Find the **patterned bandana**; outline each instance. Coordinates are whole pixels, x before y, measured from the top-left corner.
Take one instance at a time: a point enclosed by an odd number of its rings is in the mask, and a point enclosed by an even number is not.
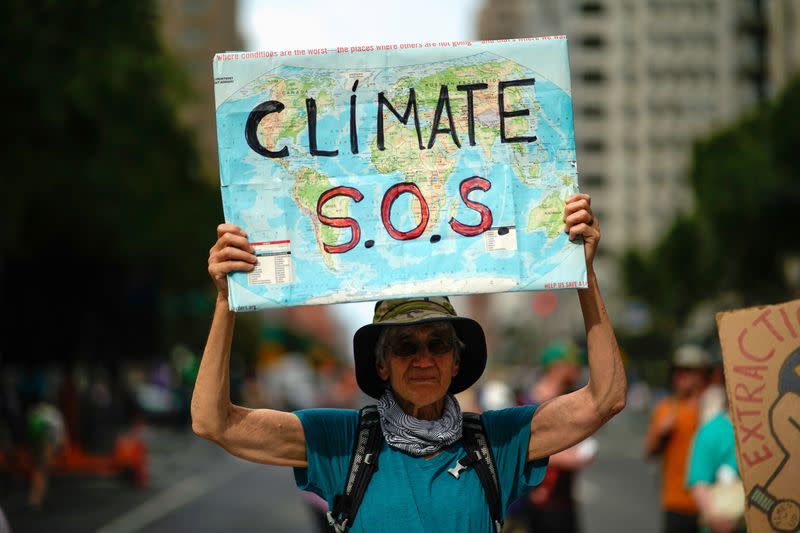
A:
[[[418,419],[405,413],[397,402],[391,390],[387,388],[377,403],[383,435],[389,445],[413,456],[425,456],[433,454],[445,447],[461,439],[463,418],[459,404],[451,394],[446,395],[443,413],[440,419],[431,421]]]

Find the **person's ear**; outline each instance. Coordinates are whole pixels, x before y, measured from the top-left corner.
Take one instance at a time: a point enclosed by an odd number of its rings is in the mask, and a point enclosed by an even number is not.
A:
[[[460,358],[459,361],[454,361],[453,367],[452,370],[452,377],[454,378],[458,374],[460,367]]]
[[[376,371],[381,380],[386,381],[388,380],[389,376],[389,372],[387,368],[383,366],[382,366],[377,360],[375,364],[376,370]]]

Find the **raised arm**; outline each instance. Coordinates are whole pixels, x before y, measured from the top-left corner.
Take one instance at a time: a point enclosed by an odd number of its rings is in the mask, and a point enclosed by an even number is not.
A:
[[[256,258],[244,232],[235,225],[223,224],[218,227],[218,240],[210,250],[208,270],[218,291],[213,319],[194,389],[191,406],[192,428],[196,434],[218,444],[234,455],[256,462],[267,464],[306,467],[305,441],[302,426],[295,414],[269,409],[250,409],[232,404],[230,400],[230,355],[236,315],[229,310],[228,301],[227,273],[234,271],[248,271],[253,270]]]
[[[571,240],[583,237],[587,268],[588,288],[578,290],[578,294],[586,331],[590,378],[587,385],[577,391],[549,400],[539,407],[532,418],[528,460],[533,460],[552,455],[572,446],[589,436],[625,407],[626,395],[626,379],[617,341],[600,292],[593,267],[593,261],[600,237],[599,223],[592,214],[589,194],[576,194],[567,199],[564,218]]]

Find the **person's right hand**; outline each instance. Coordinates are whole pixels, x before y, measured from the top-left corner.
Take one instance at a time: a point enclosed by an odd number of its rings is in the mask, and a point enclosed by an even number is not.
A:
[[[228,293],[227,274],[236,271],[252,271],[257,263],[257,258],[254,253],[254,249],[250,244],[244,231],[236,225],[224,223],[217,227],[218,239],[209,252],[208,271],[218,291],[218,299],[228,300]]]

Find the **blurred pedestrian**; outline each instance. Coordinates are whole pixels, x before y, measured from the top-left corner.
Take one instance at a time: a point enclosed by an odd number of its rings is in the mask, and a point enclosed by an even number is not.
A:
[[[580,530],[579,526],[577,505],[574,496],[574,486],[577,473],[591,463],[596,455],[597,443],[594,438],[590,437],[576,445],[551,456],[546,475],[542,483],[531,491],[524,506],[528,531],[532,533],[576,533]],[[541,363],[544,373],[533,388],[531,401],[541,403],[571,392],[576,388],[586,361],[586,353],[571,341],[556,341],[547,346],[542,354]]]
[[[355,410],[311,409],[292,413],[266,409],[251,410],[230,403],[230,353],[236,315],[229,308],[227,273],[252,270],[257,259],[244,231],[228,223],[218,227],[218,240],[210,252],[208,268],[219,294],[192,401],[193,430],[199,435],[219,444],[231,453],[256,462],[293,467],[298,487],[321,495],[329,504],[328,521],[338,531],[441,531],[500,532],[507,505],[543,479],[547,458],[586,438],[625,406],[626,380],[617,342],[598,288],[592,265],[600,235],[588,195],[578,194],[566,199],[564,220],[571,239],[583,238],[589,287],[577,291],[587,334],[591,380],[582,389],[538,405],[483,412],[479,419],[464,416],[453,395],[469,388],[480,378],[487,360],[485,336],[479,323],[457,315],[447,297],[407,298],[377,302],[373,322],[360,328],[353,338],[357,382],[362,390],[379,402],[361,417]],[[360,483],[356,492],[348,490],[363,472],[371,472],[367,487]]]
[[[36,509],[41,508],[47,493],[49,468],[55,455],[64,444],[65,436],[65,427],[64,420],[59,410],[52,404],[45,402],[40,402],[31,409],[28,416],[27,433],[28,439],[34,458],[29,490],[29,504]]]
[[[700,427],[693,441],[685,485],[690,489],[698,508],[702,533],[744,533],[745,495],[736,460],[734,428],[726,405]]]
[[[693,497],[685,485],[685,477],[691,443],[699,424],[699,400],[707,384],[711,359],[708,353],[697,345],[683,345],[676,350],[673,356],[671,375],[672,394],[655,406],[645,440],[644,450],[647,457],[662,456],[662,469],[661,505],[663,512],[663,532],[668,533],[697,533],[698,510]]]
[[[724,375],[723,362],[721,356],[721,352],[718,351],[711,359],[710,367],[708,373],[708,383],[702,393],[699,401],[700,425],[704,424],[727,409],[727,399],[724,382]]]

